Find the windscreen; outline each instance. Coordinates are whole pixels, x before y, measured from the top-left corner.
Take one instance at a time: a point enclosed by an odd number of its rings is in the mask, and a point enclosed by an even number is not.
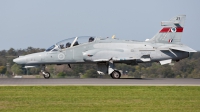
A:
[[[50,51],[55,48],[55,45],[53,45],[44,51],[46,51],[46,52]]]

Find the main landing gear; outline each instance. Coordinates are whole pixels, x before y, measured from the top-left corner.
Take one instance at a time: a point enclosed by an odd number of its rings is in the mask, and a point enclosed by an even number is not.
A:
[[[114,79],[120,79],[121,75],[121,73],[117,70],[115,68],[113,60],[111,60],[113,59],[109,60],[108,67],[108,74],[110,74],[110,76]]]
[[[115,67],[112,59],[109,60],[109,61],[105,63],[106,62],[102,63],[97,63],[97,72],[99,75],[103,75],[107,74],[110,75],[111,78],[116,79],[120,79],[121,75],[121,71],[120,73],[119,70],[115,69]]]
[[[119,71],[115,70],[109,75],[114,79],[120,79],[121,75],[121,73]]]

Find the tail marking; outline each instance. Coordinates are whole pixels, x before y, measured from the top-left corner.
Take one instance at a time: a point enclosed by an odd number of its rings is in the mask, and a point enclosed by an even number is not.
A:
[[[165,28],[161,29],[159,33],[163,33],[174,32],[183,32],[183,27],[163,27]]]

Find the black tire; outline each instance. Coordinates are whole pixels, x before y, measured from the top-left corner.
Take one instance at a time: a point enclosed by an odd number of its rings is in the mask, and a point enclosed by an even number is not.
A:
[[[45,74],[43,74],[43,75],[45,79],[49,79],[50,77],[50,73],[49,72],[45,72]]]
[[[120,79],[121,75],[121,73],[120,72],[115,70],[115,72],[114,70],[111,74],[111,77],[114,79]]]

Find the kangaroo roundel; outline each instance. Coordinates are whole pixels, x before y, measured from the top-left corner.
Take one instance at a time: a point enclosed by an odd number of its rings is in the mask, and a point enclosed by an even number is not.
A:
[[[171,28],[171,32],[176,32],[176,28]]]
[[[63,53],[59,53],[58,56],[59,61],[60,60],[64,60],[65,56]]]

